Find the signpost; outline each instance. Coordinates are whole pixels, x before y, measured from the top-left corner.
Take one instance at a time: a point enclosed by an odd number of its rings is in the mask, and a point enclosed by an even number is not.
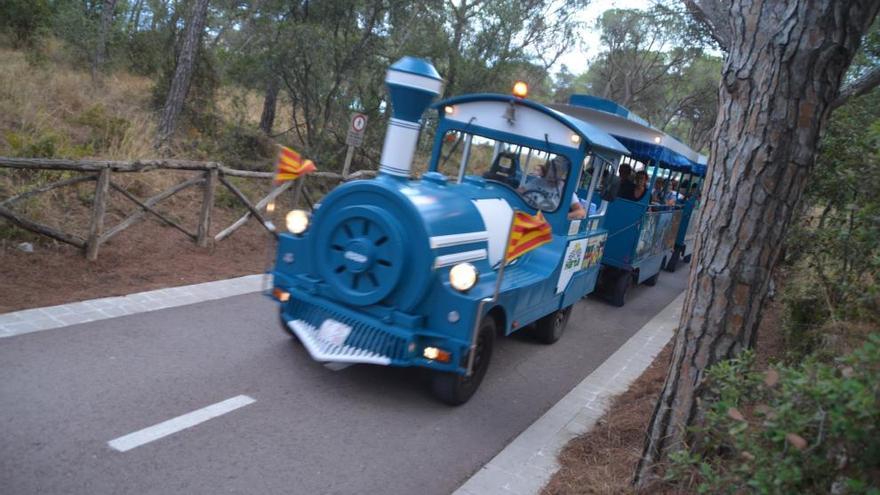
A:
[[[367,120],[367,115],[360,113],[353,113],[351,117],[350,126],[347,135],[346,143],[348,147],[344,163],[342,174],[345,179],[348,175],[351,162],[353,156],[354,148],[362,146]]]

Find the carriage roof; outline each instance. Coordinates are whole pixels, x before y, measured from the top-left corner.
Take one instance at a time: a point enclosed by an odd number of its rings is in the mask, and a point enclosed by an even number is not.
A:
[[[456,120],[444,114],[444,108],[448,106],[455,106],[466,105],[470,103],[491,102],[510,104],[511,103],[534,110],[540,114],[558,122],[580,137],[590,148],[601,153],[616,155],[629,155],[630,153],[627,147],[602,129],[592,124],[553,109],[531,100],[518,98],[512,95],[494,94],[484,93],[486,94],[471,94],[449,98],[435,104],[434,108],[438,109],[442,118]],[[498,112],[493,110],[494,114],[484,116],[496,121],[499,116]],[[500,132],[511,132],[500,126],[490,126],[490,128],[499,127]],[[483,126],[483,123],[477,123],[476,126]]]
[[[576,118],[589,121],[610,134],[627,147],[636,159],[658,162],[663,167],[685,172],[700,173],[700,162],[706,158],[671,136],[650,125],[647,121],[613,101],[589,95],[572,95],[568,104],[550,104],[551,108]]]

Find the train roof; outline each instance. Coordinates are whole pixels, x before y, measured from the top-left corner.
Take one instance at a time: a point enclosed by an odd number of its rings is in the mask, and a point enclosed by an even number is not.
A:
[[[705,157],[666,133],[653,127],[644,119],[622,106],[610,100],[588,95],[577,94],[571,96],[568,104],[550,104],[551,108],[576,118],[589,121],[610,134],[627,147],[635,158],[658,161],[665,167],[680,171],[699,173],[701,160],[705,163]]]
[[[478,93],[452,97],[441,101],[435,104],[434,108],[438,109],[442,119],[444,107],[464,104],[474,102],[496,102],[513,103],[533,109],[552,118],[561,123],[579,136],[595,150],[610,152],[616,155],[630,155],[630,150],[617,139],[595,125],[528,99],[524,99],[509,95],[486,93]]]

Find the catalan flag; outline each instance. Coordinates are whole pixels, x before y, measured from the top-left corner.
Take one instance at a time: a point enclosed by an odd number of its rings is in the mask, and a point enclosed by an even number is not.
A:
[[[550,225],[545,219],[540,211],[534,216],[521,211],[515,211],[506,256],[508,262],[524,254],[529,251],[549,242],[552,240],[552,233]]]
[[[300,154],[289,148],[281,146],[276,167],[275,183],[279,183],[297,179],[299,176],[307,174],[316,170],[315,164],[310,160],[303,160]]]

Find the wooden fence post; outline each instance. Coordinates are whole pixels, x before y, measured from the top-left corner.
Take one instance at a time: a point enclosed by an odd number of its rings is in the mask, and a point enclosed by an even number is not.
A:
[[[298,209],[303,191],[305,179],[306,175],[302,175],[296,179],[297,183],[294,191],[293,202],[293,207]]]
[[[218,168],[212,168],[205,172],[205,182],[203,186],[204,193],[201,207],[197,235],[197,245],[201,247],[207,247],[210,239],[209,235],[211,224],[211,220],[218,174]]]
[[[97,179],[94,200],[93,208],[86,245],[86,256],[88,260],[92,261],[96,260],[101,239],[101,234],[103,230],[103,222],[106,210],[106,205],[109,189],[110,176],[111,170],[109,166],[105,166],[100,171]]]

